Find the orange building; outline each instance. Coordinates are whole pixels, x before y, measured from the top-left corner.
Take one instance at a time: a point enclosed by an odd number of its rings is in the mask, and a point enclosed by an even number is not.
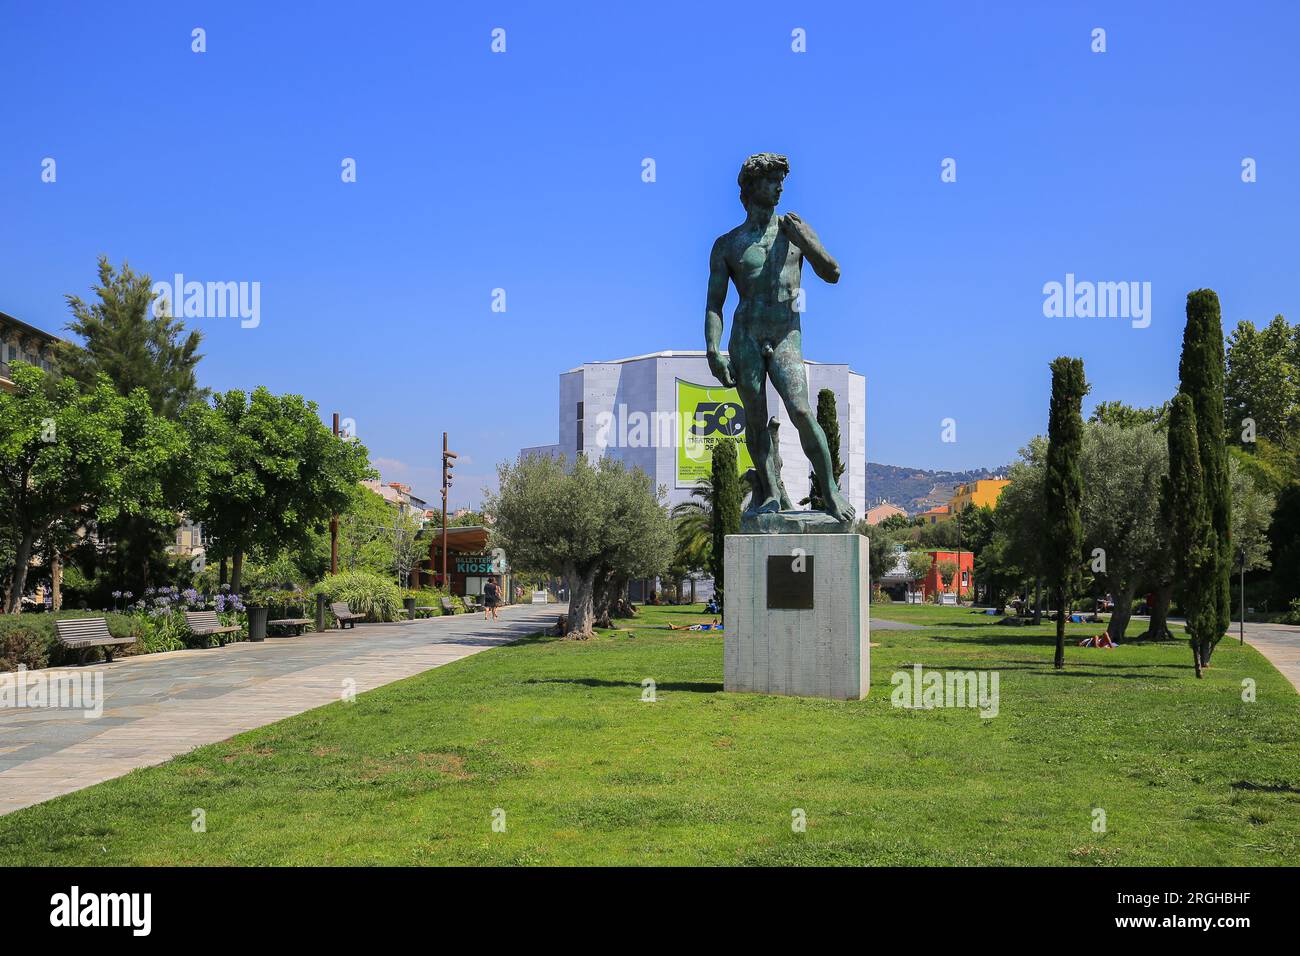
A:
[[[925,552],[931,557],[931,568],[921,582],[922,593],[925,600],[930,600],[933,594],[940,591],[957,594],[959,597],[974,588],[973,573],[974,554],[969,551],[934,550]],[[959,581],[953,581],[945,589],[939,570],[939,564],[945,561],[950,561],[959,566]]]
[[[948,506],[949,511],[954,514],[968,507],[995,507],[1004,488],[1010,483],[1008,479],[994,478],[992,479],[980,479],[957,487]]]

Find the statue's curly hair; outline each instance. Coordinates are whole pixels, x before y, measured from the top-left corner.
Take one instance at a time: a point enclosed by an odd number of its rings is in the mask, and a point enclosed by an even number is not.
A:
[[[751,155],[742,164],[737,181],[740,188],[740,196],[742,203],[746,203],[750,186],[774,171],[779,172],[783,178],[789,174],[790,168],[787,157],[780,154],[765,152]]]

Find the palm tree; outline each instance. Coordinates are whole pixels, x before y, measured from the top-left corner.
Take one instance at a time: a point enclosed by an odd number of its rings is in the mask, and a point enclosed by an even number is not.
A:
[[[683,501],[672,508],[670,514],[674,521],[677,543],[674,563],[694,571],[702,570],[708,567],[712,551],[712,532],[713,490],[711,478],[707,477],[701,479],[691,491],[692,500]]]

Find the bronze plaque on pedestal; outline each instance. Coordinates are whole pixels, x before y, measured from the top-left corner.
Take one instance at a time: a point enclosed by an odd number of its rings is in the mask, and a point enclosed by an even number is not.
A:
[[[768,609],[814,609],[814,555],[777,555],[767,557],[767,575],[766,592]]]

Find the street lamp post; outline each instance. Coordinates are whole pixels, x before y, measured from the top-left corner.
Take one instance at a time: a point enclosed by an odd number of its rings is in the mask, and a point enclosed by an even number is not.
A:
[[[1244,645],[1244,627],[1245,609],[1244,586],[1244,573],[1246,556],[1244,546],[1240,550],[1240,611],[1239,634],[1239,645]]]
[[[338,566],[338,514],[332,514],[330,521],[331,559],[331,574],[337,574]],[[334,437],[338,439],[340,431],[340,420],[339,413],[335,412],[333,416],[332,428]]]
[[[452,482],[452,471],[457,454],[448,449],[448,434],[444,431],[443,438],[442,463],[442,485],[441,489],[442,505],[442,582],[450,595],[450,587],[447,572],[448,536],[447,529],[447,508],[448,492]]]

